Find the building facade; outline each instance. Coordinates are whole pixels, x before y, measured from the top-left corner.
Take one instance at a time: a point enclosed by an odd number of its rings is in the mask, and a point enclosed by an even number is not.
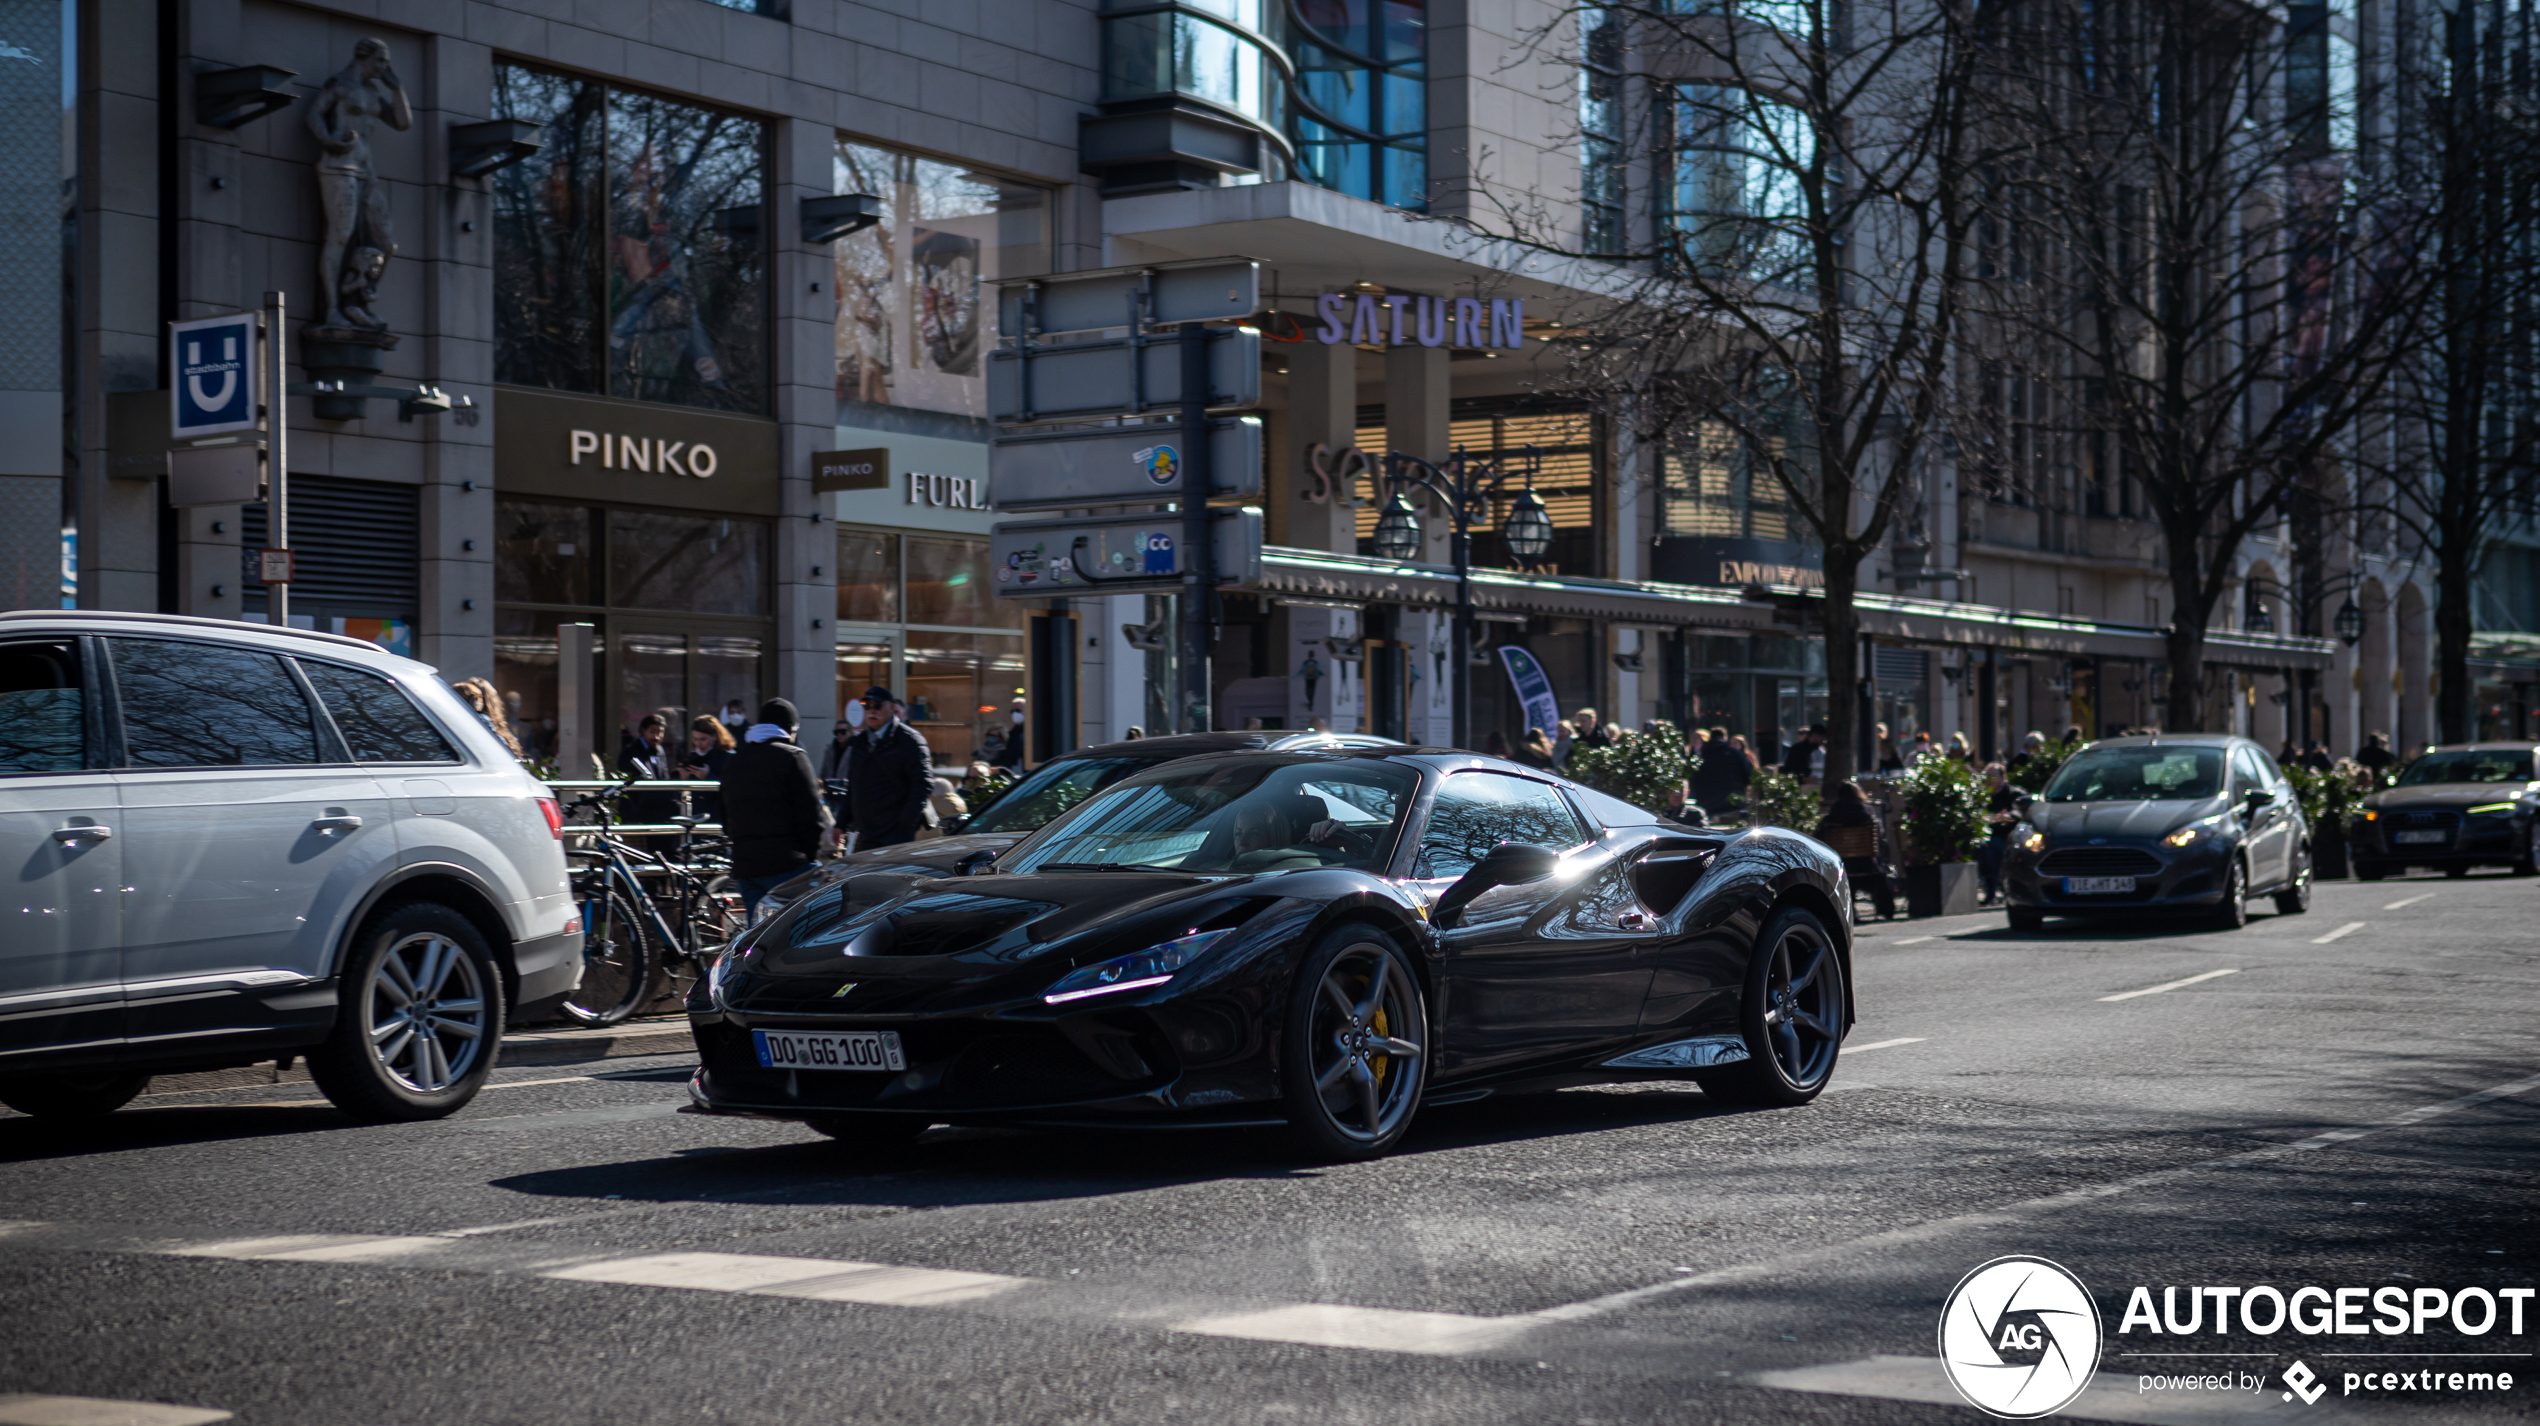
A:
[[[174,503],[167,323],[286,300],[292,622],[365,636],[500,689],[541,752],[609,748],[646,712],[723,713],[781,693],[803,709],[812,739],[868,683],[900,688],[941,763],[967,762],[1030,727],[1034,754],[1178,725],[1170,598],[999,599],[987,555],[996,499],[987,390],[1003,280],[1242,255],[1262,265],[1265,568],[1225,597],[1212,662],[1214,721],[1450,738],[1455,659],[1468,661],[1474,737],[1525,730],[1498,648],[1529,649],[1567,711],[1729,726],[1770,752],[1825,711],[1824,661],[1803,609],[1814,568],[1804,531],[1731,449],[1695,428],[1644,441],[1564,389],[1564,315],[1614,290],[1606,251],[1650,195],[1613,113],[1647,69],[1545,2],[1208,0],[1103,8],[1064,0],[583,0],[172,0],[154,7],[78,1],[9,6],[16,231],[7,268],[0,601],[263,619],[264,505]],[[2153,723],[2162,692],[2160,579],[2140,512],[2074,482],[1970,491],[1936,470],[1895,568],[1958,568],[1955,587],[1885,576],[1865,599],[1870,705],[1889,724],[2005,750],[2021,732]],[[2352,568],[2366,633],[2351,647],[2268,605],[2292,558],[2261,537],[2213,655],[2234,677],[2229,719],[2256,736],[2431,738],[2426,587],[2403,550],[2359,551]],[[1479,641],[1453,648],[1444,522],[1430,514],[1416,558],[1374,553],[1383,457],[1462,455],[1507,477],[1475,542]],[[1544,500],[1552,546],[1521,571],[1492,532],[1521,488]],[[2530,675],[2495,663],[2498,717],[2528,728]],[[345,386],[445,393],[446,414]],[[592,667],[559,677],[586,637]]]

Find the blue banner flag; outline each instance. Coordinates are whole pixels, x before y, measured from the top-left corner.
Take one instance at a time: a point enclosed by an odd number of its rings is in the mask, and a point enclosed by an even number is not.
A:
[[[1500,645],[1497,650],[1507,671],[1528,727],[1542,729],[1548,737],[1554,736],[1559,720],[1557,704],[1550,680],[1533,655],[1526,649],[1513,645]]]

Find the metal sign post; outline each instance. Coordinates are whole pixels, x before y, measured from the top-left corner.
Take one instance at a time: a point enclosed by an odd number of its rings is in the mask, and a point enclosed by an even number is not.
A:
[[[1209,537],[1212,452],[1208,434],[1207,396],[1210,331],[1196,322],[1182,326],[1179,336],[1182,399],[1179,419],[1184,450],[1181,491],[1184,548],[1187,552],[1183,574],[1182,632],[1183,732],[1210,732],[1212,630],[1219,622],[1213,542]]]
[[[266,355],[270,363],[266,406],[269,436],[268,477],[268,537],[272,548],[262,553],[266,572],[274,568],[276,554],[285,578],[273,583],[268,572],[265,577],[268,594],[267,623],[276,628],[289,628],[289,578],[293,571],[288,530],[287,477],[286,343],[284,321],[287,295],[280,289],[265,292]]]

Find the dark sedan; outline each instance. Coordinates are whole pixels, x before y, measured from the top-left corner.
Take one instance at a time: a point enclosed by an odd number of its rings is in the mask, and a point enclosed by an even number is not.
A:
[[[2109,739],[2089,744],[2066,760],[2013,829],[2005,865],[2007,915],[2014,930],[2036,930],[2048,914],[2083,916],[2156,911],[2202,913],[2227,930],[2245,925],[2249,897],[2271,893],[2280,913],[2301,913],[2310,905],[2312,870],[2309,830],[2294,792],[2264,749],[2248,739],[2222,735],[2163,734]]]
[[[1550,775],[1464,752],[1244,752],[1178,760],[1115,782],[966,876],[873,868],[816,890],[739,938],[688,1001],[700,1054],[692,1110],[799,1120],[843,1141],[904,1142],[934,1123],[1286,1125],[1315,1157],[1372,1157],[1397,1143],[1421,1104],[1475,1099],[1520,1084],[1689,1076],[1720,1097],[1775,1106],[1805,1103],[1826,1087],[1852,1017],[1847,887],[1839,861],[1814,840],[1772,828],[1732,835],[1694,831]]]
[[[2393,786],[2366,797],[2352,822],[2351,847],[2357,877],[2373,881],[2413,866],[2439,867],[2451,876],[2464,876],[2476,865],[2503,865],[2524,876],[2540,873],[2540,778],[2535,778],[2535,747],[2529,742],[2495,742],[2429,749],[2406,767]]]

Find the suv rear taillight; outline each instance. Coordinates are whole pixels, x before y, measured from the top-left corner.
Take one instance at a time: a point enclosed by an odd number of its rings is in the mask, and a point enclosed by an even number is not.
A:
[[[561,843],[564,824],[557,798],[542,797],[535,800],[550,830],[551,836]]]

